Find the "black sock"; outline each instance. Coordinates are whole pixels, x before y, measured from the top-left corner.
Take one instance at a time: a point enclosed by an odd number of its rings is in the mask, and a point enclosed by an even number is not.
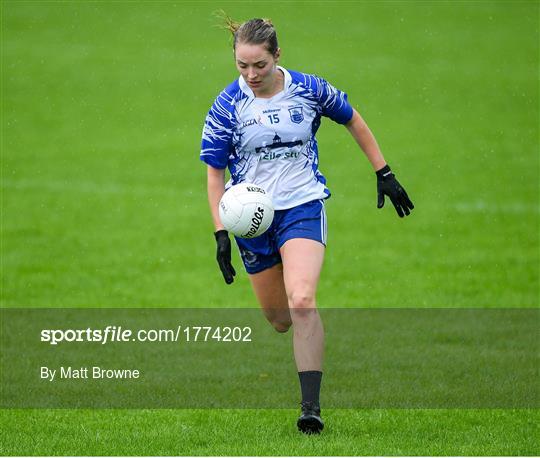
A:
[[[319,405],[319,397],[322,375],[322,371],[303,371],[298,373],[299,374],[302,396],[302,402],[313,402]]]

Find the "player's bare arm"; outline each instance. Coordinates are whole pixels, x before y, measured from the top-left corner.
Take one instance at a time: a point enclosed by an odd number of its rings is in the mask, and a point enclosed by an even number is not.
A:
[[[207,170],[207,191],[209,204],[212,218],[215,229],[216,232],[224,228],[219,218],[218,207],[219,202],[225,191],[225,169],[218,169],[208,165]]]
[[[364,120],[357,111],[353,108],[353,116],[346,125],[349,131],[367,157],[376,172],[377,180],[377,206],[379,209],[384,206],[385,196],[388,196],[394,206],[399,217],[403,217],[409,215],[414,206],[407,193],[398,181],[385,160],[374,136]]]
[[[218,207],[219,202],[224,193],[225,183],[225,170],[216,168],[208,165],[207,170],[207,191],[211,214],[215,230],[214,234],[217,246],[216,255],[216,259],[223,275],[224,279],[227,284],[231,284],[234,280],[236,273],[231,261],[231,245],[228,233],[224,228],[219,216]]]
[[[357,143],[365,154],[372,165],[375,171],[382,169],[386,164],[385,160],[382,154],[375,138],[368,126],[356,109],[353,109],[353,115],[350,121],[345,125]]]

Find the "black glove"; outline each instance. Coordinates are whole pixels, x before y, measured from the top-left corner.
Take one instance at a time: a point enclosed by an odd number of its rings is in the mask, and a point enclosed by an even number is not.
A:
[[[399,217],[404,217],[404,215],[409,215],[414,206],[404,189],[396,179],[389,166],[385,165],[382,169],[376,171],[378,200],[377,207],[381,209],[384,205],[386,194],[390,199],[396,210]]]
[[[227,284],[231,284],[234,280],[236,273],[231,263],[231,245],[227,230],[220,230],[214,233],[217,244],[217,254],[216,258],[225,281]]]

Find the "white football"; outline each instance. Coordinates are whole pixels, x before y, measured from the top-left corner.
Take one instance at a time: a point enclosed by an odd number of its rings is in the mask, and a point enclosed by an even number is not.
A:
[[[272,223],[274,215],[274,209],[272,201],[264,189],[257,185],[249,183],[240,183],[229,188],[222,197],[219,203],[219,216],[222,223],[226,230],[241,238],[254,238],[264,233]]]

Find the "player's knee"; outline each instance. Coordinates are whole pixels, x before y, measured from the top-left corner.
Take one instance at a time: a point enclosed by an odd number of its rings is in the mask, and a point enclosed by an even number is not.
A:
[[[266,317],[268,321],[274,328],[277,332],[284,333],[288,331],[292,324],[291,317],[288,309],[279,308],[281,309],[265,309],[264,312]]]
[[[299,313],[304,314],[308,311],[316,308],[314,295],[308,294],[293,294],[289,299],[290,308],[293,309]]]
[[[286,322],[284,321],[274,321],[273,320],[272,325],[277,332],[281,333],[285,333],[288,331],[292,324],[291,320]]]

